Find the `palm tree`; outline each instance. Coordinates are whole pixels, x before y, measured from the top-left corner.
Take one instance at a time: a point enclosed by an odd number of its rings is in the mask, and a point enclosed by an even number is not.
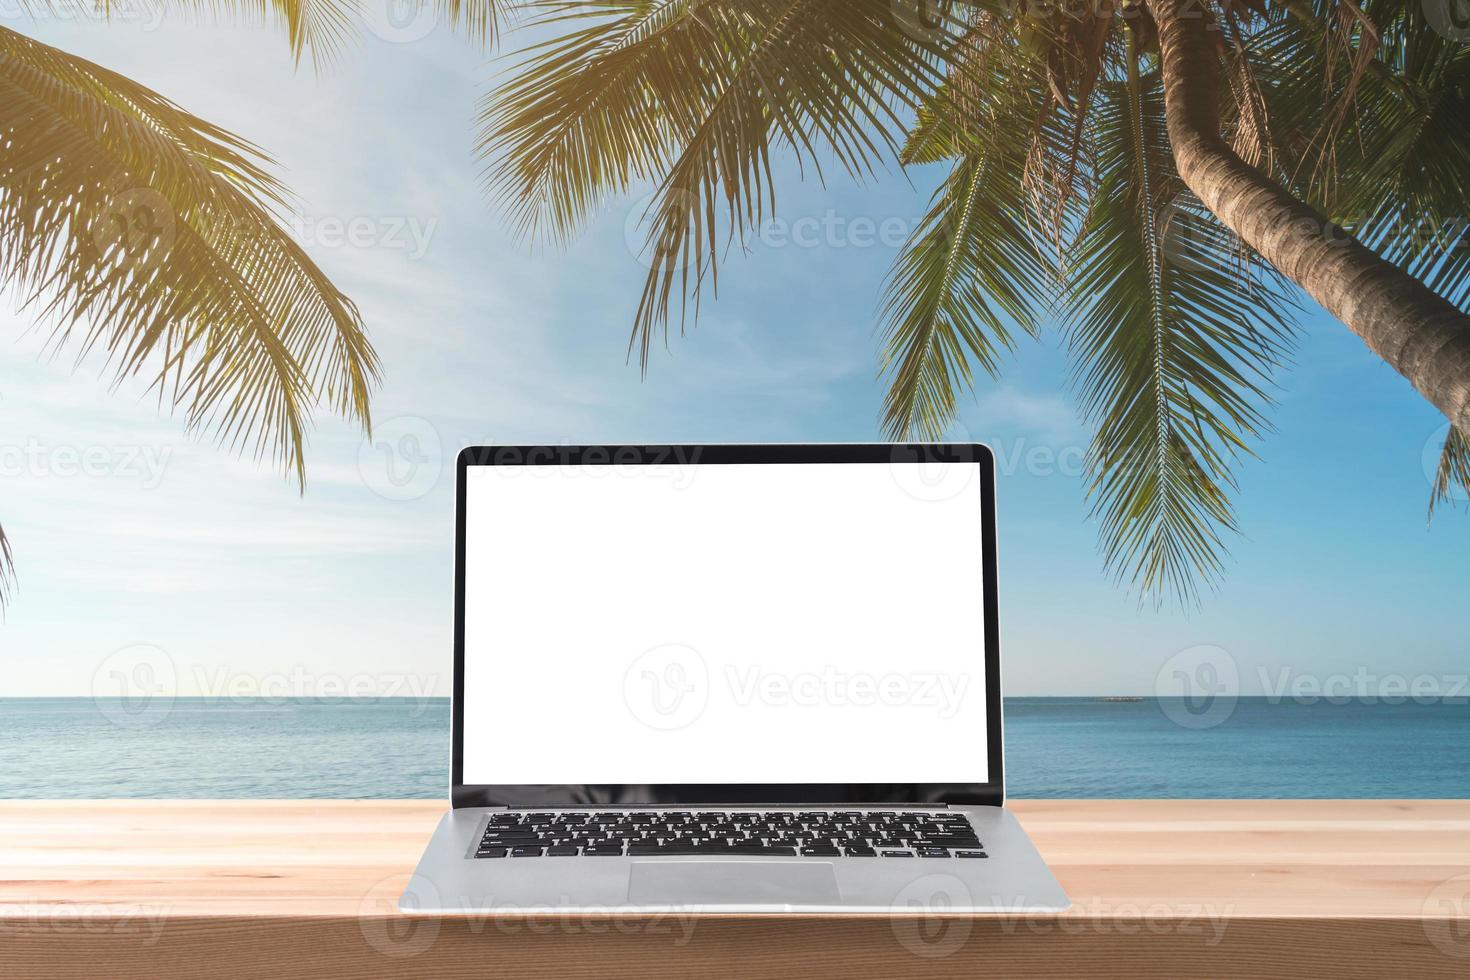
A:
[[[994,376],[1005,352],[1052,317],[1064,322],[1082,414],[1093,430],[1089,486],[1106,566],[1150,600],[1198,601],[1199,586],[1217,581],[1234,519],[1233,470],[1266,430],[1273,376],[1290,353],[1300,293],[1317,300],[1451,421],[1431,507],[1470,477],[1470,247],[1470,49],[1447,12],[1456,0],[1120,0],[617,0],[524,2],[539,37],[481,109],[488,184],[523,235],[561,241],[576,234],[604,201],[642,181],[657,182],[646,245],[651,262],[629,340],[646,370],[652,341],[696,318],[703,288],[716,289],[719,251],[750,234],[775,207],[771,157],[785,152],[816,177],[833,168],[866,180],[894,155],[905,166],[947,167],[925,218],[894,263],[883,308],[884,428],[892,437],[941,436],[978,368]]]
[[[49,328],[52,348],[103,353],[117,383],[139,377],[184,417],[189,430],[211,432],[223,446],[271,460],[304,488],[306,441],[314,408],[322,406],[370,430],[369,398],[380,367],[358,311],[288,235],[278,217],[289,195],[268,172],[270,162],[257,147],[188,113],[164,97],[129,79],[6,28],[0,28],[0,289],[13,292]],[[296,57],[329,58],[354,29],[355,6],[338,0],[270,0],[266,3],[210,3],[208,13],[279,20]],[[440,17],[482,42],[494,36],[493,0],[440,0]],[[0,528],[0,608],[14,588],[11,544]]]

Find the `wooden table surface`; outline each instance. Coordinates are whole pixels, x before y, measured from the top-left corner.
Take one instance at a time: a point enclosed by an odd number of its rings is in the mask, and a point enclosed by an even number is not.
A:
[[[1470,976],[1470,801],[1153,801],[1018,801],[1012,805],[1075,904],[1063,915],[956,917],[922,913],[879,917],[404,917],[393,907],[444,805],[420,801],[0,801],[0,977],[518,977],[904,977],[1301,977]]]

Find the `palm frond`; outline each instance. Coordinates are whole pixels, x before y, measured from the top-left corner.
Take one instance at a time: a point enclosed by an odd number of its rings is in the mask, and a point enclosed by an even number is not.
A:
[[[1222,127],[1230,136],[1231,147],[1243,161],[1274,177],[1279,176],[1276,140],[1270,122],[1270,110],[1257,66],[1258,52],[1247,46],[1239,11],[1226,6],[1223,16],[1223,29],[1229,41],[1221,50],[1228,97],[1223,106],[1226,115]]]
[[[1438,505],[1454,501],[1457,495],[1470,495],[1470,438],[1457,428],[1451,427],[1447,435],[1436,471],[1428,508],[1429,518],[1432,519]]]
[[[526,50],[507,81],[481,101],[478,155],[486,163],[485,183],[523,235],[544,234],[559,241],[569,239],[607,196],[626,190],[631,181],[656,179],[670,163],[678,134],[690,131],[697,115],[695,85],[700,64],[711,56],[711,38],[703,20],[703,0],[580,3],[540,1],[532,4],[528,28],[565,32]]]
[[[997,125],[1000,105],[1012,105],[1013,101],[995,96],[1015,94],[1007,85],[1023,74],[1015,21],[982,10],[971,12],[966,27],[949,50],[944,81],[920,104],[915,121],[906,134],[899,160],[906,166],[958,159],[975,148],[986,130]]]
[[[1343,220],[1369,246],[1457,304],[1470,302],[1470,257],[1466,253],[1466,219],[1470,214],[1470,188],[1463,177],[1470,171],[1470,89],[1465,84],[1470,71],[1454,72],[1452,61],[1433,72],[1412,76],[1418,97],[1410,99],[1392,87],[1367,79],[1358,100],[1360,111],[1339,155],[1350,158],[1340,180],[1341,196],[1336,210]]]
[[[631,343],[646,367],[652,340],[659,331],[667,334],[672,301],[679,299],[682,327],[691,304],[697,318],[701,290],[706,280],[716,289],[720,229],[737,243],[775,207],[770,163],[774,149],[789,151],[821,180],[821,148],[855,179],[870,175],[880,159],[897,156],[904,119],[941,80],[936,67],[942,42],[929,35],[894,30],[892,4],[878,0],[772,0],[757,4],[746,1],[742,14],[761,6],[764,16],[734,20],[723,34],[725,45],[737,44],[736,55],[710,88],[696,128],[682,144],[649,209],[647,246],[651,266],[638,304]]]
[[[79,358],[102,351],[116,383],[142,377],[161,399],[182,410],[191,430],[210,429],[221,444],[271,459],[299,480],[304,480],[304,450],[313,409],[321,404],[369,429],[369,393],[377,377],[377,360],[357,311],[274,219],[270,209],[286,203],[285,190],[264,170],[268,163],[257,149],[120,75],[10,31],[0,28],[0,285],[13,290],[52,327],[52,349],[71,347]]]
[[[704,282],[715,286],[720,237],[740,238],[775,206],[770,170],[772,151],[785,149],[820,179],[825,158],[858,178],[872,173],[880,159],[895,153],[906,114],[941,81],[938,65],[946,39],[900,29],[889,0],[599,0],[589,3],[546,0],[535,23],[578,23],[562,37],[529,50],[518,76],[484,105],[481,153],[507,163],[507,176],[495,187],[512,205],[520,228],[534,230],[543,219],[559,237],[575,229],[608,194],[626,189],[635,180],[655,180],[658,190],[647,214],[649,270],[630,341],[645,365],[654,334],[667,330],[672,302],[696,311]]]
[[[1214,583],[1223,567],[1226,534],[1236,529],[1232,502],[1233,466],[1267,425],[1262,414],[1270,372],[1286,355],[1291,327],[1290,308],[1278,283],[1262,284],[1239,267],[1235,238],[1184,192],[1167,145],[1161,84],[1156,73],[1140,78],[1132,72],[1129,82],[1105,82],[1096,108],[1099,183],[1077,244],[1068,286],[1074,318],[1069,335],[1083,414],[1096,429],[1090,452],[1091,486],[1105,564],[1139,590],[1141,600],[1195,602],[1201,585]]]
[[[12,548],[3,526],[0,526],[0,609],[4,608],[10,601],[15,585],[14,564]]]
[[[292,54],[299,64],[308,55],[317,65],[332,63],[360,36],[371,12],[381,5],[385,13],[396,0],[155,0],[163,12],[188,18],[196,17],[214,22],[229,22],[284,27]],[[434,0],[437,21],[459,31],[476,44],[493,45],[509,10],[519,0]],[[22,9],[47,12],[59,16],[74,15],[74,6],[64,0],[21,0]],[[110,18],[118,5],[114,0],[93,0],[98,11]]]
[[[475,43],[486,47],[493,46],[497,41],[503,27],[521,0],[436,0],[436,9],[443,22],[453,29],[458,30]]]
[[[882,426],[892,439],[939,439],[955,417],[958,393],[972,387],[971,359],[993,376],[998,372],[1000,354],[1014,347],[1014,329],[1036,334],[1036,311],[1045,304],[1041,290],[1049,277],[1037,248],[1027,232],[1024,216],[1026,202],[1018,184],[1021,162],[1014,153],[994,146],[959,161],[933,198],[928,213],[896,261],[887,290],[881,371],[889,378]]]
[[[218,22],[242,23],[253,26],[279,26],[285,29],[291,52],[298,62],[308,55],[318,63],[328,63],[339,55],[348,42],[358,35],[362,9],[358,0],[156,0],[157,10],[166,15],[189,19],[198,18]],[[31,12],[42,12],[58,17],[75,16],[75,3],[64,0],[21,0],[21,7]],[[105,17],[112,17],[121,6],[114,0],[91,0],[96,10]]]

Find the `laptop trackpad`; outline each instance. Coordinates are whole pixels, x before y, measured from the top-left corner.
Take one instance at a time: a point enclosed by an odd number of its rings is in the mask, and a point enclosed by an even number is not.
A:
[[[733,860],[729,861],[655,861],[633,863],[629,886],[629,902],[638,905],[818,905],[839,903],[839,895],[833,866],[826,862],[789,862]]]

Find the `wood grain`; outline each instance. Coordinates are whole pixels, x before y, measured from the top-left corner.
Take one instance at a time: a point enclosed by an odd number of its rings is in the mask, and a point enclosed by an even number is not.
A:
[[[0,977],[477,977],[503,973],[526,977],[998,976],[1013,977],[1349,977],[1470,975],[1470,801],[1019,801],[1013,807],[1075,903],[1063,915],[1012,917],[533,917],[506,915],[444,919],[400,916],[393,906],[444,806],[421,801],[0,801]]]

